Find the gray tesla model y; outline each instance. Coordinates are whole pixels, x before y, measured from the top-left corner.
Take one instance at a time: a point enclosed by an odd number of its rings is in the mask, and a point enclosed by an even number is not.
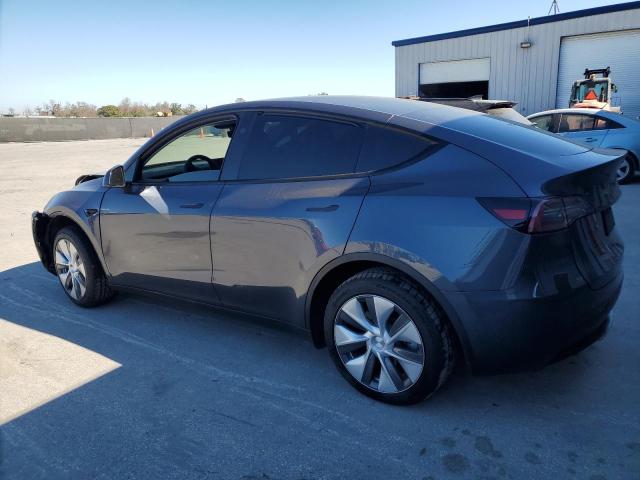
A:
[[[43,211],[34,213],[32,223],[35,243],[45,268],[58,277],[63,290],[74,303],[88,308],[107,302],[118,289],[145,290],[249,313],[307,329],[316,347],[326,346],[340,373],[358,390],[377,399],[398,404],[415,402],[435,392],[446,380],[457,361],[480,373],[538,368],[590,344],[606,331],[610,312],[621,289],[623,244],[615,226],[612,206],[621,194],[616,181],[621,151],[591,149],[537,129],[448,106],[402,99],[322,96],[251,102],[211,108],[181,119],[149,140],[122,166],[115,166],[105,174],[79,177],[76,186],[54,196]]]

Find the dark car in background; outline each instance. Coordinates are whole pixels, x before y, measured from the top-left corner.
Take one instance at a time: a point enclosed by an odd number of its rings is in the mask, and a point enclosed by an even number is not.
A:
[[[309,330],[315,347],[326,346],[342,375],[361,392],[383,401],[399,404],[415,402],[432,394],[446,381],[457,359],[479,374],[537,368],[592,343],[606,331],[609,313],[621,291],[623,243],[616,229],[612,206],[620,196],[615,174],[622,157],[619,151],[593,150],[542,131],[467,110],[401,99],[323,96],[241,103],[208,109],[179,120],[148,141],[122,166],[113,167],[103,178],[82,177],[74,188],[56,195],[32,220],[35,243],[45,268],[58,277],[65,293],[78,305],[92,307],[110,300],[117,289],[150,291],[256,315]]]

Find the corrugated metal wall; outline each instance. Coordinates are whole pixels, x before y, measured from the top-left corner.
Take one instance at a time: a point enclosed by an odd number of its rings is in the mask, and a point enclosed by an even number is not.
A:
[[[556,89],[561,38],[567,36],[640,28],[640,9],[577,18],[527,27],[403,46],[395,47],[396,79],[396,96],[417,95],[418,89],[419,63],[491,57],[491,67],[489,83],[489,98],[518,101],[517,109],[526,115],[556,107]],[[525,40],[532,41],[533,47],[526,49],[520,48],[520,42]]]

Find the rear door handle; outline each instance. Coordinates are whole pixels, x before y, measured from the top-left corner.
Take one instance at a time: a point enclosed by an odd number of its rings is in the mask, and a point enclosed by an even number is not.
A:
[[[598,140],[598,138],[594,137],[589,137],[584,140],[587,142],[594,142]]]
[[[189,204],[184,204],[180,205],[180,208],[191,209],[197,209],[202,208],[204,204],[202,203],[191,203]]]
[[[334,204],[323,207],[310,207],[306,208],[306,211],[311,212],[331,212],[336,210],[340,207],[339,206],[335,204]]]

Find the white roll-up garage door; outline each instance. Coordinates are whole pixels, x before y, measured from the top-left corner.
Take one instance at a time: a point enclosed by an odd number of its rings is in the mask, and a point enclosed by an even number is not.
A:
[[[490,58],[477,58],[461,60],[424,63],[419,65],[419,91],[421,96],[430,97],[458,97],[465,98],[478,95],[484,98],[488,98],[489,88]]]
[[[583,77],[585,68],[593,69],[611,67],[611,79],[618,87],[618,92],[612,96],[613,105],[621,105],[624,115],[636,117],[640,115],[640,30],[628,30],[624,31],[565,37],[561,41],[556,102],[556,108],[567,108],[569,103],[571,88],[574,81]]]
[[[490,58],[479,58],[473,59],[450,61],[424,63],[420,64],[420,84],[432,84],[462,82],[479,81],[488,81],[490,70]]]

